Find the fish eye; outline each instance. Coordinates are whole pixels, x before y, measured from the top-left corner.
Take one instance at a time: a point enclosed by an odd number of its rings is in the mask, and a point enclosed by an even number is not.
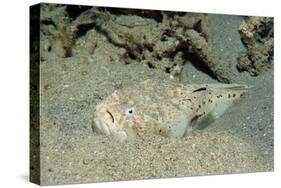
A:
[[[135,112],[134,108],[130,108],[126,110],[126,115],[133,115]]]

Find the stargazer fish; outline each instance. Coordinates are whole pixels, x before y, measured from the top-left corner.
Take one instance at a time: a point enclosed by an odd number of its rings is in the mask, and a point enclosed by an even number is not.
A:
[[[97,105],[94,114],[93,127],[96,132],[114,136],[117,140],[122,142],[130,138],[136,137],[137,133],[141,131],[146,131],[150,133],[163,135],[167,137],[180,138],[191,133],[195,128],[206,126],[218,118],[236,101],[241,98],[244,93],[248,91],[249,87],[245,85],[233,84],[189,84],[185,85],[171,81],[166,81],[153,79],[149,79],[127,87],[117,90],[111,95],[106,98]]]

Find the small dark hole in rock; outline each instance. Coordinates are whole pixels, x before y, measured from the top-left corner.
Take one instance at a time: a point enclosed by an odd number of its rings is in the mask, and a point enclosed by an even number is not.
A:
[[[157,56],[156,58],[161,61],[162,59],[162,57],[158,55]]]
[[[134,60],[138,59],[137,58],[134,54],[130,53],[128,53],[129,57]]]
[[[94,24],[90,23],[91,24],[86,24],[80,25],[78,26],[75,32],[76,38],[78,38],[84,35],[90,30],[93,28],[94,28]]]
[[[259,34],[261,38],[263,38],[267,37],[270,32],[273,28],[273,22],[271,21],[268,22],[262,25],[259,29],[258,34]]]
[[[146,46],[147,49],[151,52],[153,52],[153,48],[150,46]]]
[[[163,35],[160,40],[164,42],[164,41],[168,41],[167,36],[165,35]]]
[[[152,62],[148,62],[147,64],[149,68],[154,68],[156,67],[152,64],[150,63]]]
[[[55,23],[51,20],[42,20],[41,23],[45,25],[52,25],[56,27]]]
[[[50,45],[47,49],[48,53],[49,52],[53,49],[52,48]]]
[[[71,57],[72,55],[72,49],[68,47],[63,48],[65,49],[65,57]]]
[[[66,11],[71,19],[73,20],[77,17],[83,12],[93,7],[91,6],[87,6],[73,5],[70,5],[66,6]]]
[[[171,72],[170,68],[166,68],[165,71],[166,73],[170,73]]]

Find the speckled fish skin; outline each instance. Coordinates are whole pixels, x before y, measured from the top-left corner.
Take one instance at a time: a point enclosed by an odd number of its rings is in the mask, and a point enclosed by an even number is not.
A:
[[[145,131],[173,138],[180,138],[191,133],[193,129],[199,126],[206,126],[219,117],[237,100],[249,89],[246,85],[230,84],[193,84],[185,85],[171,81],[151,80],[147,80],[131,86],[116,91],[98,104],[94,113],[94,117],[93,126],[95,131],[108,135],[114,136],[117,140],[122,142],[130,138],[134,138],[139,131]]]

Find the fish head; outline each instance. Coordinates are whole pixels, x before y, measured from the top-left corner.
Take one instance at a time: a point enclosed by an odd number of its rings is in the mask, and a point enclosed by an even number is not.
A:
[[[107,135],[112,135],[119,141],[125,141],[131,133],[133,129],[138,128],[141,123],[141,119],[137,112],[136,106],[135,106],[133,101],[121,95],[117,92],[115,92],[108,97],[99,104],[96,107],[94,114],[93,128],[98,132]]]

